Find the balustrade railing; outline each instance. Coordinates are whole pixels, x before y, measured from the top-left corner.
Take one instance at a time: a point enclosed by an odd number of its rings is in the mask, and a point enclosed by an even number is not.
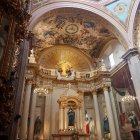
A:
[[[81,72],[75,71],[75,73],[74,78],[77,79],[89,79],[95,77],[99,72],[103,72],[104,70],[103,71],[101,66],[99,69],[94,70],[85,72]],[[52,77],[57,78],[57,76],[58,76],[56,71],[58,70],[56,69],[48,69],[41,67],[39,70],[39,74],[46,77],[50,77],[54,78]]]

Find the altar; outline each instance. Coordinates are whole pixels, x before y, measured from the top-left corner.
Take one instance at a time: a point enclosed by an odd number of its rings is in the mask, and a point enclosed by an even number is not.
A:
[[[58,133],[52,134],[52,139],[55,140],[89,140],[90,136],[90,135],[85,133],[84,131],[84,127],[85,127],[83,123],[85,118],[83,116],[84,113],[81,112],[83,112],[82,101],[81,97],[75,91],[70,88],[70,84],[69,87],[65,94],[65,95],[60,96],[60,97],[57,102],[58,102],[59,106],[59,128]]]
[[[60,96],[60,97],[57,102],[58,102],[59,106],[59,133],[63,133],[66,132],[70,133],[68,132],[72,130],[78,130],[76,131],[81,132],[83,131],[83,127],[84,127],[82,123],[84,118],[82,118],[82,101],[80,97],[75,91],[70,88],[70,85],[65,95]]]
[[[90,140],[90,136],[87,134],[79,134],[76,136],[75,136],[72,134],[52,134],[53,140]]]

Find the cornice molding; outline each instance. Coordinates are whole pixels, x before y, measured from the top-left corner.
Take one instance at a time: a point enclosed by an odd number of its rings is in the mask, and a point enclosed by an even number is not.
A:
[[[132,57],[136,55],[139,55],[138,49],[136,48],[131,48],[133,49],[129,49],[122,57],[122,60],[123,58],[126,62],[130,60],[131,58]]]
[[[123,67],[127,64],[127,62],[123,60],[124,61],[122,61],[117,65],[110,71],[111,77],[116,73]]]

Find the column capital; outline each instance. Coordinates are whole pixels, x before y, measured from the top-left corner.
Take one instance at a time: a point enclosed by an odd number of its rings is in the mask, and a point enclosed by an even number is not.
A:
[[[78,95],[84,95],[84,91],[80,90],[79,90],[76,92],[80,94]]]
[[[61,105],[60,104],[59,109],[64,109],[65,107]]]
[[[102,85],[103,91],[108,91],[108,89],[109,85],[105,84]]]
[[[33,83],[33,79],[26,79],[26,85],[32,85]]]
[[[66,108],[66,104],[65,103],[60,101],[59,104],[59,108],[62,109]]]
[[[122,59],[126,60],[127,61],[131,59],[131,57],[132,57],[139,54],[138,49],[136,48],[131,48],[133,49],[129,49],[122,57]]]
[[[52,94],[53,93],[53,89],[52,88],[48,88],[50,89],[46,89],[48,90],[48,94]]]
[[[32,88],[33,90],[38,87],[37,86],[37,85],[32,82]]]
[[[93,95],[97,95],[97,90],[95,89],[93,89],[92,92]]]

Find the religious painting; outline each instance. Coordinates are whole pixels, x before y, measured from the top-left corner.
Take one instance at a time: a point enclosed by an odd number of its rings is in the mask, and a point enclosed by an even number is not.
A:
[[[0,37],[0,62],[3,56],[5,45],[6,47],[7,40],[9,29],[9,23],[10,23],[8,19],[3,17],[0,24],[0,34],[1,32]]]

